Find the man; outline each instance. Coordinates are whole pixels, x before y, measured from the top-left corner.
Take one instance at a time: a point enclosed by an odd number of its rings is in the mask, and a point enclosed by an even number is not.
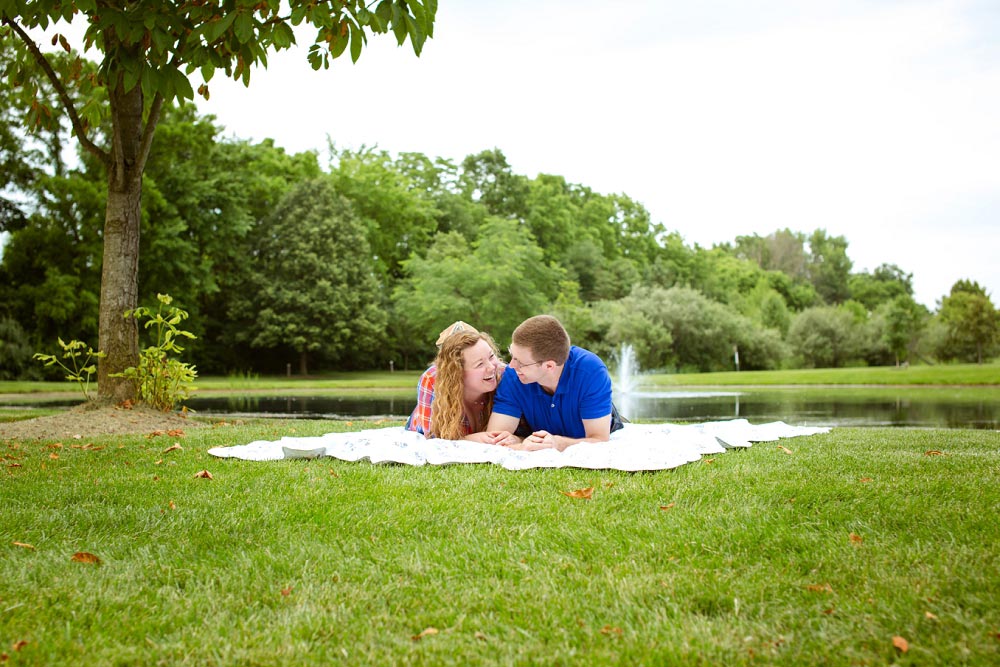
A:
[[[611,379],[605,364],[593,353],[570,344],[569,336],[559,321],[552,316],[540,315],[525,320],[512,334],[510,372],[505,373],[496,392],[492,413],[486,429],[495,443],[529,451],[551,448],[561,451],[575,443],[608,441],[611,432],[622,426],[613,408]],[[522,439],[514,434],[522,417],[530,427],[532,433]]]

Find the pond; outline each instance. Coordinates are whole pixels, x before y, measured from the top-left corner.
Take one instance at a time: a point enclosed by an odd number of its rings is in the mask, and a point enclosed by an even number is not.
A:
[[[741,388],[647,391],[641,388],[626,393],[616,392],[615,403],[627,419],[649,421],[700,422],[744,418],[754,423],[777,421],[806,426],[868,426],[1000,429],[1000,388],[880,388],[802,387],[775,389]],[[184,404],[198,416],[228,418],[268,417],[315,419],[406,419],[414,405],[415,391],[391,390],[374,396],[343,393],[318,395],[281,395],[245,394],[221,396],[202,395],[188,399]],[[34,403],[46,406],[74,405],[80,401]]]
[[[781,389],[696,390],[616,393],[615,402],[627,419],[649,421],[708,421],[745,418],[754,423],[781,421],[796,425],[825,426],[889,426],[1000,429],[1000,389],[890,389],[797,388]],[[364,397],[344,395],[309,396],[269,396],[247,395],[220,397],[200,396],[186,402],[189,408],[204,416],[238,415],[307,418],[406,418],[414,406],[415,391]]]

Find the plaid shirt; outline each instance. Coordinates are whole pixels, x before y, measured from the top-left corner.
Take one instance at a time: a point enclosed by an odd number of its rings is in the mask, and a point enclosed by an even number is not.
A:
[[[408,430],[415,431],[424,435],[430,437],[432,406],[434,395],[434,386],[436,378],[436,366],[432,365],[421,375],[418,385],[417,404],[407,422],[405,428]]]

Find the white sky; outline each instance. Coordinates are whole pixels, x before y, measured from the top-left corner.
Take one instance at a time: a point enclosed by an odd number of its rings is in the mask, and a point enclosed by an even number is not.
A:
[[[415,151],[460,162],[466,155],[495,147],[503,150],[514,171],[533,178],[538,172],[558,174],[603,193],[622,192],[645,205],[655,220],[701,246],[785,228],[808,233],[817,228],[846,237],[855,272],[891,262],[912,273],[917,300],[932,308],[958,278],[977,280],[1000,303],[1000,92],[1000,3],[995,0],[756,0],[440,0],[435,32],[419,59],[389,36],[373,37],[356,65],[345,55],[326,71],[313,72],[304,57],[312,35],[300,35],[301,48],[271,56],[268,70],[254,70],[249,89],[218,76],[211,83],[211,100],[198,102],[200,112],[214,114],[230,136],[257,141],[270,137],[290,152],[326,148],[327,136],[343,149],[375,145],[390,152]]]

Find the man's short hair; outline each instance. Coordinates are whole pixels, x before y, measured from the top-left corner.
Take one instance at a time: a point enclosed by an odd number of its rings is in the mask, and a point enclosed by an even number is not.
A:
[[[560,366],[564,364],[568,358],[571,344],[569,336],[562,324],[555,317],[547,315],[539,315],[530,318],[521,323],[514,331],[512,335],[512,343],[531,350],[534,362],[553,360]]]

